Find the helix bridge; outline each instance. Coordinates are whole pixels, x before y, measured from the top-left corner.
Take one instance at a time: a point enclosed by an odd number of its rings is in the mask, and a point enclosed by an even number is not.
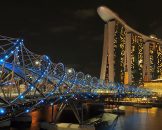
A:
[[[142,97],[151,95],[151,92],[145,89],[130,86],[126,87],[124,85],[117,83],[106,83],[106,81],[101,80],[88,74],[85,74],[81,72],[77,72],[72,68],[67,67],[62,63],[56,63],[52,62],[48,56],[44,55],[35,54],[29,50],[24,46],[23,39],[12,38],[4,36],[0,36],[0,121],[8,120],[9,119],[20,115],[24,113],[27,113],[44,105],[51,102],[55,104],[64,103],[71,101],[82,101],[99,99],[102,93],[98,93],[99,90],[106,91],[110,94],[117,96],[126,97]]]

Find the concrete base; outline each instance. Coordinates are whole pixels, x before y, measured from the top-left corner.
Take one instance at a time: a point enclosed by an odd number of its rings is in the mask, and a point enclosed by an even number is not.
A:
[[[0,123],[0,128],[5,127],[9,127],[11,125],[11,121],[9,120],[1,122]]]
[[[40,128],[47,130],[95,130],[95,127],[90,125],[83,125],[68,123],[62,123],[52,124],[45,122],[41,122],[40,124]]]

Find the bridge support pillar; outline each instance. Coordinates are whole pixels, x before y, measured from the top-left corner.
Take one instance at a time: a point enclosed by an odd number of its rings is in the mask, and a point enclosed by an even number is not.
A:
[[[73,112],[76,118],[79,123],[79,124],[83,124],[83,109],[82,111],[81,118],[80,115],[76,106],[74,103],[75,102],[69,102],[67,103],[62,103],[59,108],[54,119],[54,123],[57,123],[64,109],[68,106],[70,107],[70,108]]]

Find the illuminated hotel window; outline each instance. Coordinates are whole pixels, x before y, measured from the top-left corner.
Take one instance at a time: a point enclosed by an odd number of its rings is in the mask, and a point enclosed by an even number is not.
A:
[[[142,75],[143,75],[142,69],[143,67],[143,60],[144,56],[143,51],[143,43],[144,45],[143,39],[139,36],[133,33],[131,35],[131,58],[132,64],[131,62],[132,78],[133,82],[134,82],[138,83],[142,81],[143,77]],[[139,62],[140,60],[140,64]]]
[[[115,28],[114,43],[114,60],[115,64],[114,62],[115,79],[114,78],[115,82],[122,82],[123,84],[124,80],[123,82],[124,76],[124,61],[125,57],[124,59],[125,43],[125,29],[120,23],[116,21]]]

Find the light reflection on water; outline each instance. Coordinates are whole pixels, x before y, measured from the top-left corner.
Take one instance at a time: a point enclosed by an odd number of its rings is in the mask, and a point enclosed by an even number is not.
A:
[[[148,109],[141,108],[137,108],[129,106],[130,107],[126,107],[126,114],[122,116],[119,117],[118,120],[117,124],[114,129],[115,130],[162,130],[162,108],[155,108],[155,107]],[[51,107],[45,107],[44,109],[37,111],[35,111],[30,114],[32,117],[32,123],[30,128],[22,129],[25,130],[39,130],[39,121],[43,119],[49,122],[51,121]],[[10,128],[10,130],[19,130],[21,129],[15,128]],[[108,128],[104,128],[101,130],[108,130]]]
[[[139,108],[130,107],[126,107],[126,114],[124,116],[120,116],[118,120],[117,124],[114,130],[161,130],[162,128],[162,122],[161,124],[162,116],[162,109],[158,108],[154,108],[154,107],[149,109]]]

